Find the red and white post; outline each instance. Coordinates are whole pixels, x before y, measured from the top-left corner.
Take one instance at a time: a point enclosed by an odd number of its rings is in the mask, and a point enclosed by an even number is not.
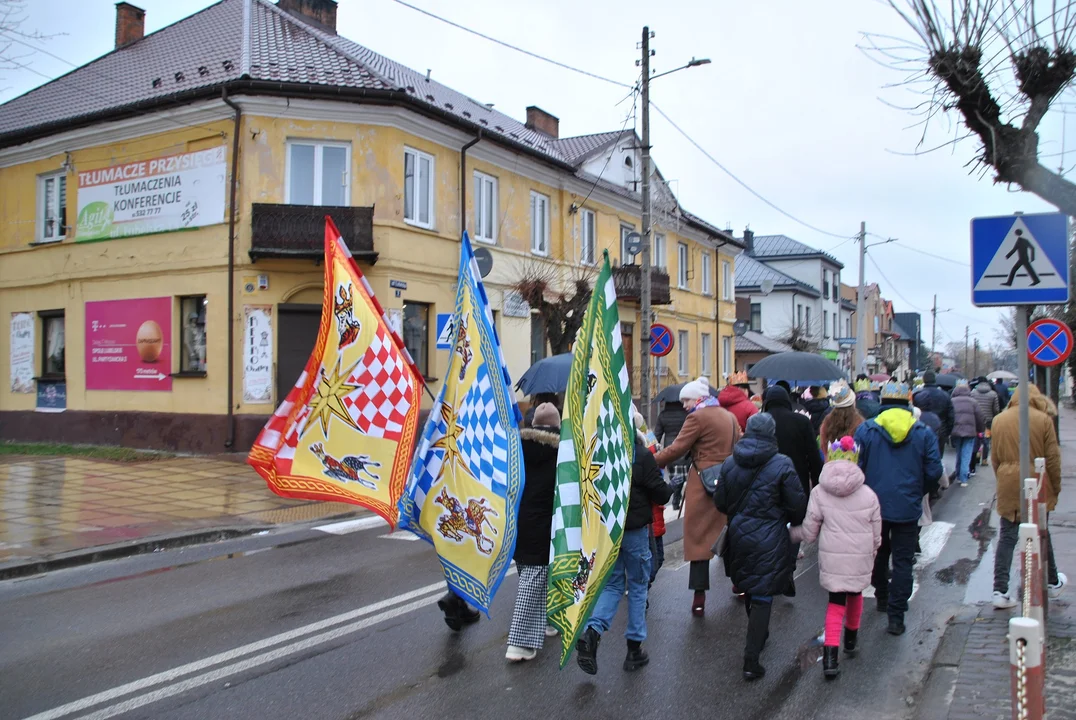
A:
[[[1009,623],[1009,633],[1012,701],[1012,716],[1014,720],[1043,720],[1045,716],[1044,687],[1045,666],[1042,660],[1044,646],[1042,624],[1035,619],[1023,617],[1013,617]]]

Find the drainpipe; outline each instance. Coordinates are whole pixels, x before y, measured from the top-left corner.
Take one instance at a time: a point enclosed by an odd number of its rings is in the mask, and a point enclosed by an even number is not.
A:
[[[468,149],[477,144],[482,138],[482,130],[479,129],[476,137],[467,143],[461,148],[460,155],[460,208],[461,238],[466,229],[466,191],[467,185],[466,162],[466,156]]]
[[[222,92],[222,101],[234,110],[233,141],[231,162],[230,209],[228,224],[228,236],[229,242],[228,255],[227,310],[228,321],[227,326],[227,400],[228,404],[227,415],[228,435],[224,446],[229,449],[234,448],[236,432],[234,406],[234,344],[235,338],[234,327],[235,305],[234,288],[235,266],[235,234],[237,207],[238,163],[241,115],[241,107],[229,98],[225,88]]]

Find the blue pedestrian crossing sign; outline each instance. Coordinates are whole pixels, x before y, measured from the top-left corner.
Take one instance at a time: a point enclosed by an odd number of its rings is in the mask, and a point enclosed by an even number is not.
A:
[[[1031,304],[1063,304],[1069,301],[1068,218],[1062,212],[972,219],[971,227],[972,303],[977,306],[1001,306]]]
[[[436,349],[451,349],[452,345],[452,336],[453,330],[451,321],[453,316],[453,313],[439,313],[436,317],[436,329],[437,333],[436,344]]]

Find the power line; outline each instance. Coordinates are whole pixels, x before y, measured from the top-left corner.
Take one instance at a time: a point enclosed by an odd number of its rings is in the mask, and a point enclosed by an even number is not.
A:
[[[845,240],[850,236],[846,234],[834,233],[824,230],[802,220],[781,208],[763,196],[738,177],[707,151],[678,125],[663,111],[656,104],[651,101],[651,106],[679,133],[708,159],[733,180],[757,198],[773,209],[797,223],[809,229],[824,235]]]
[[[583,207],[589,199],[598,184],[601,180],[611,161],[615,153],[616,148],[619,144],[626,130],[629,123],[635,116],[635,106],[633,105],[626,117],[621,130],[612,146],[610,153],[605,162],[601,170],[593,182],[589,191],[581,203],[579,203],[579,207]]]
[[[896,243],[893,243],[893,246],[898,248],[943,261],[964,267],[969,267],[968,263],[922,250],[918,248],[913,248]],[[869,235],[888,241],[888,238],[873,232],[868,232]]]
[[[871,263],[888,285],[898,297],[910,307],[918,312],[923,313],[930,312],[917,306],[911,302],[899,292],[896,287],[883,272],[877,262],[873,259],[872,255],[868,253],[867,256]]]
[[[398,4],[413,10],[463,31],[533,58],[588,77],[625,88],[631,88],[631,85],[578,68],[511,44],[467,27],[402,0],[393,0]]]

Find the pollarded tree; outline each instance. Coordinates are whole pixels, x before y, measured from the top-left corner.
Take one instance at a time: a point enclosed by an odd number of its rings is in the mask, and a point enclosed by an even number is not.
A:
[[[928,81],[931,98],[920,106],[929,121],[939,112],[957,111],[969,132],[980,144],[979,162],[993,170],[995,182],[1016,185],[1054,205],[1070,216],[1076,216],[1076,185],[1040,163],[1039,130],[1044,117],[1061,94],[1072,87],[1076,70],[1076,0],[887,0],[918,37],[911,46],[881,35],[867,35],[871,50],[891,64],[911,72],[910,81]]]

